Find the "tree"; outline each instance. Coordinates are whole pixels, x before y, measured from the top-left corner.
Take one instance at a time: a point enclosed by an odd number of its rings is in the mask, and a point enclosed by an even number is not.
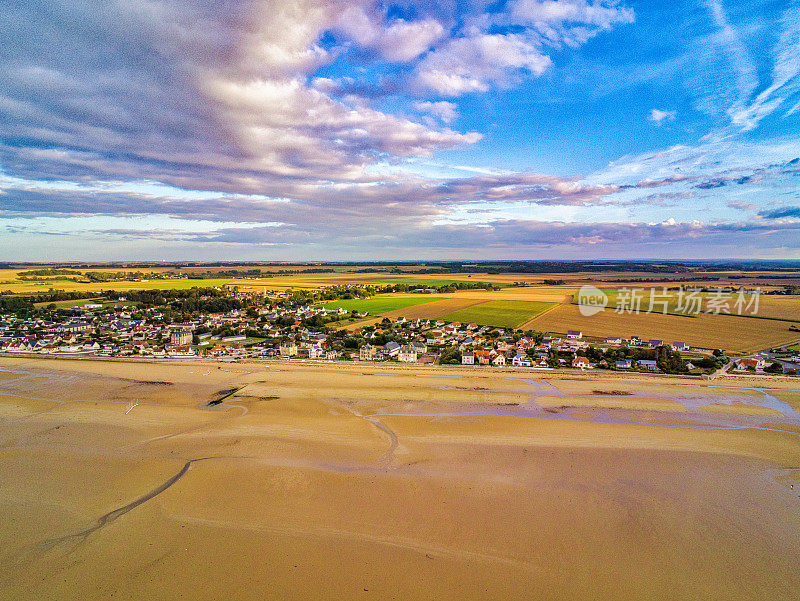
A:
[[[774,362],[763,370],[766,373],[783,374],[784,372],[783,366],[779,362]]]
[[[461,349],[457,346],[452,346],[443,352],[440,357],[439,363],[444,365],[447,364],[461,364]]]

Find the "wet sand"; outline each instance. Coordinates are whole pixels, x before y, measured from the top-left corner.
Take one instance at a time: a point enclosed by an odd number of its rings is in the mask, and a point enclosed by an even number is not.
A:
[[[530,373],[496,370],[395,369],[377,365],[166,363],[157,364],[3,358],[0,363],[0,596],[4,599],[730,599],[800,599],[800,416],[796,414],[797,381],[730,379],[710,384],[683,379],[534,376]]]

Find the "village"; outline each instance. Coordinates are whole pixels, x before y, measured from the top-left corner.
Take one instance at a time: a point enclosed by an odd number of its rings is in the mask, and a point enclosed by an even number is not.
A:
[[[748,372],[794,374],[800,369],[800,354],[784,348],[729,359],[723,349],[693,348],[683,342],[647,339],[634,335],[591,338],[576,330],[555,334],[428,319],[385,318],[379,322],[349,329],[338,327],[348,320],[371,317],[342,307],[326,308],[319,303],[296,302],[285,292],[273,298],[236,291],[220,290],[215,293],[233,301],[237,307],[223,312],[194,312],[190,319],[171,321],[175,314],[168,305],[141,307],[120,297],[115,302],[91,300],[74,306],[28,316],[10,313],[0,315],[0,354],[142,359],[189,359],[200,358],[233,361],[243,359],[394,362],[406,364],[477,365],[539,369],[608,370],[677,373],[701,375],[727,372]]]

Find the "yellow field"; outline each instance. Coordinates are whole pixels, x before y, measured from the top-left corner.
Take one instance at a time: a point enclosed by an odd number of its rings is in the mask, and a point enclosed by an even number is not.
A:
[[[789,343],[800,339],[800,333],[789,331],[791,323],[779,321],[735,316],[702,314],[694,318],[657,314],[617,314],[612,309],[587,317],[580,314],[578,305],[561,305],[521,326],[525,329],[564,333],[568,330],[582,330],[585,336],[605,337],[615,335],[625,338],[636,335],[646,339],[660,339],[668,342],[681,341],[693,346],[705,348],[722,348],[730,351],[744,353]]]

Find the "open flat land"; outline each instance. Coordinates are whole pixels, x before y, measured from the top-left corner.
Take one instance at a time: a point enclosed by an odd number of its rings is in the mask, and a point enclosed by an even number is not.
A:
[[[66,278],[73,276],[44,276],[34,281],[22,281],[26,269],[0,269],[0,290],[20,294],[44,293],[51,289],[89,293],[129,290],[235,286],[242,292],[275,294],[295,290],[312,291],[324,286],[402,284],[414,287],[430,287],[456,283],[490,283],[502,287],[498,290],[469,289],[430,294],[412,294],[406,291],[358,299],[324,302],[325,307],[369,312],[369,316],[359,321],[343,320],[333,326],[354,329],[379,322],[383,317],[456,321],[490,326],[561,333],[573,328],[595,337],[636,335],[641,337],[683,342],[700,348],[720,348],[734,354],[749,353],[800,341],[800,331],[789,329],[800,325],[800,295],[760,295],[756,316],[718,315],[680,316],[676,291],[672,291],[667,316],[646,312],[649,307],[649,292],[652,287],[660,294],[663,286],[752,286],[765,292],[781,289],[783,284],[800,283],[800,275],[795,271],[780,272],[767,270],[748,272],[701,271],[693,274],[638,271],[585,271],[570,273],[489,273],[477,267],[474,272],[417,274],[402,272],[416,268],[410,265],[374,272],[375,266],[333,266],[329,272],[315,273],[310,265],[259,266],[262,277],[243,277],[251,266],[150,267],[136,271],[150,277],[169,274],[202,275],[205,279],[159,279],[119,280],[103,282],[76,282]],[[576,293],[583,284],[593,284],[609,294],[609,308],[600,315],[585,317],[578,311]],[[640,315],[614,313],[622,288],[643,288]],[[94,272],[123,272],[129,276],[135,269],[81,267],[78,271],[85,275]],[[80,306],[85,300],[58,301],[58,307]],[[736,314],[735,295],[730,295],[729,310]],[[755,306],[742,307],[744,313],[751,313]],[[701,292],[700,297],[707,300],[712,294]],[[221,277],[227,273],[240,277]]]
[[[534,317],[554,307],[555,303],[536,301],[498,300],[484,302],[443,315],[442,319],[449,322],[476,323],[480,325],[485,325],[508,328],[516,328],[530,320]]]
[[[668,342],[681,341],[695,347],[708,348],[723,348],[736,353],[745,353],[793,342],[800,338],[800,332],[792,331],[793,322],[726,315],[700,314],[695,317],[644,313],[636,314],[620,314],[610,309],[589,317],[582,315],[577,305],[563,304],[523,325],[524,329],[565,333],[569,330],[581,330],[585,336],[603,337],[615,335],[627,338],[635,334],[645,339],[660,339]]]
[[[800,393],[791,379],[728,378],[711,384],[688,379],[481,369],[418,369],[386,366],[295,363],[148,363],[17,359],[0,359],[0,599],[501,599],[728,600],[797,598],[800,581]]]

